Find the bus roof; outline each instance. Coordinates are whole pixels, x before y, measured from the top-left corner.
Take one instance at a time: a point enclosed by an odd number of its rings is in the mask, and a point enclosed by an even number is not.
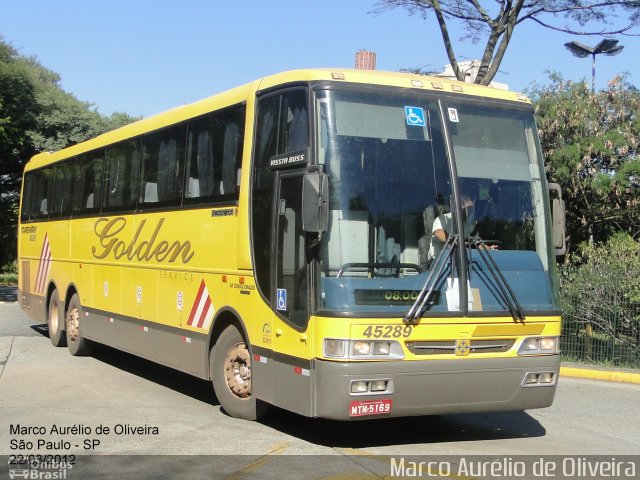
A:
[[[498,99],[515,101],[521,103],[531,103],[527,97],[518,93],[462,82],[441,77],[427,76],[409,73],[333,68],[335,69],[312,69],[288,71],[272,75],[190,104],[184,105],[159,113],[77,144],[55,152],[45,152],[34,155],[26,165],[24,170],[31,170],[133,137],[140,135],[205,114],[211,111],[243,102],[258,90],[264,90],[295,82],[330,81],[419,89]]]

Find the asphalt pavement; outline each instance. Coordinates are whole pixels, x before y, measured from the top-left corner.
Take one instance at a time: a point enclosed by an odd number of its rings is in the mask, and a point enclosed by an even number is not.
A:
[[[17,286],[12,286],[0,285],[0,302],[13,302],[17,301]]]

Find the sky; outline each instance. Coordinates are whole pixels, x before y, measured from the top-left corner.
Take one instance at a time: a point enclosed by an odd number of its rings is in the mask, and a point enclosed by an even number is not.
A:
[[[123,112],[136,116],[147,116],[177,106],[195,101],[273,73],[300,68],[353,68],[356,51],[364,49],[376,52],[378,69],[396,71],[404,68],[423,67],[439,71],[448,63],[439,30],[432,14],[426,20],[399,8],[372,15],[378,0],[0,0],[0,36],[23,55],[35,57],[44,66],[60,75],[60,86],[83,101],[90,102],[101,113]],[[495,81],[508,84],[510,90],[523,91],[534,83],[548,84],[548,71],[560,72],[566,80],[591,80],[591,58],[577,59],[564,48],[564,43],[573,40],[595,46],[603,37],[578,37],[545,29],[531,22],[526,22],[517,27]],[[596,88],[601,90],[614,75],[627,72],[631,83],[640,88],[640,37],[617,37],[626,48],[616,57],[597,56]],[[484,45],[458,41],[462,33],[451,24],[455,50],[459,60],[480,58]]]

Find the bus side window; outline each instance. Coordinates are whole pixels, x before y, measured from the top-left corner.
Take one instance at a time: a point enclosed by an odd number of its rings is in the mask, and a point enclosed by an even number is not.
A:
[[[154,207],[170,205],[175,206],[180,204],[182,193],[182,177],[184,169],[186,126],[180,126],[143,137],[141,182],[139,194],[139,207]]]
[[[283,96],[283,108],[281,122],[281,139],[278,153],[283,153],[292,152],[306,148],[308,145],[308,116],[306,103],[307,103],[306,93],[302,91]]]
[[[213,161],[213,150],[211,132],[204,126],[198,125],[194,125],[189,132],[187,161],[185,183],[185,199],[198,199],[201,197],[210,197],[213,193],[215,180],[214,176]]]
[[[21,217],[21,221],[25,222],[29,220],[31,207],[32,186],[33,184],[34,174],[30,172],[24,175],[24,181],[22,196]]]
[[[33,219],[38,219],[47,218],[49,214],[49,204],[51,180],[53,173],[53,167],[49,167],[39,170],[34,173],[32,190],[30,218]]]
[[[130,211],[135,209],[138,192],[138,185],[140,158],[139,143],[139,139],[131,139],[111,146],[106,149],[105,160],[105,180],[102,205],[103,210],[112,211]]]
[[[104,149],[98,151],[89,153],[79,157],[76,166],[76,178],[74,196],[74,215],[78,215],[96,212],[99,212],[101,207],[102,193],[104,170]]]
[[[70,216],[72,208],[72,203],[74,163],[74,159],[55,165],[53,171],[53,186],[52,199],[49,212],[51,217],[66,217]]]
[[[238,196],[239,176],[242,158],[245,107],[241,106],[210,114],[190,124],[189,129],[186,172],[184,186],[185,192],[184,196],[186,204],[222,201],[237,200]]]
[[[238,155],[238,151],[241,150],[240,142],[242,137],[239,125],[234,122],[228,122],[224,128],[224,136],[222,158],[222,179],[220,191],[221,195],[226,195],[236,193],[238,182],[238,174],[240,167],[239,161],[242,157]]]
[[[189,203],[198,203],[204,199],[212,197],[215,192],[215,188],[216,178],[214,166],[214,158],[215,124],[214,120],[210,115],[205,118],[194,123],[189,126],[188,148],[185,181],[185,200]],[[195,199],[191,202],[188,200]]]

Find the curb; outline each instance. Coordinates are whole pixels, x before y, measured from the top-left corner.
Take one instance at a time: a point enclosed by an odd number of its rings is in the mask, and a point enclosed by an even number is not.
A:
[[[601,370],[584,368],[580,368],[565,366],[561,366],[560,371],[560,376],[596,380],[600,380],[616,382],[620,382],[636,384],[640,384],[640,373],[634,373],[621,371]]]

